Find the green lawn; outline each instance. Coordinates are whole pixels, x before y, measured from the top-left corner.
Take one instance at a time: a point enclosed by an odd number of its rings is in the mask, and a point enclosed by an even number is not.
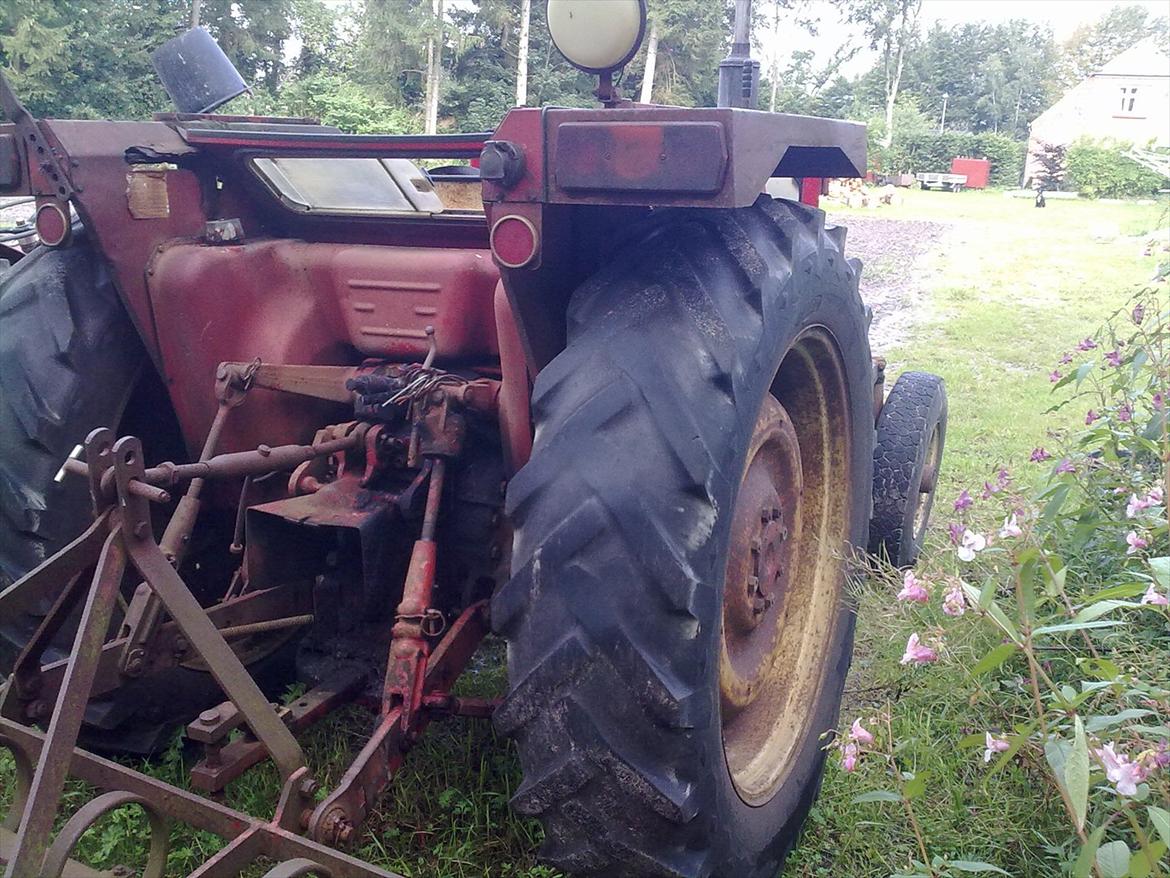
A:
[[[913,190],[900,207],[882,208],[882,215],[955,223],[944,251],[934,254],[921,320],[903,345],[887,353],[892,375],[910,368],[936,372],[947,381],[949,414],[946,456],[929,551],[951,551],[944,535],[952,500],[963,487],[975,494],[994,469],[1004,465],[1024,480],[1040,473],[1028,460],[1031,449],[1050,441],[1048,434],[1084,417],[1080,410],[1044,415],[1053,400],[1048,376],[1062,355],[1100,324],[1155,272],[1157,257],[1142,255],[1148,237],[1168,240],[1165,205],[1049,200],[1047,209],[1036,210],[1029,199],[1010,199],[997,192],[954,194]],[[1017,878],[1045,878],[1059,874],[1046,847],[1068,837],[1066,817],[1035,766],[1016,763],[995,780],[989,780],[978,749],[959,751],[954,744],[967,734],[982,733],[975,709],[952,695],[954,670],[939,666],[912,672],[897,664],[907,635],[892,613],[888,596],[862,598],[854,672],[846,696],[846,718],[894,704],[895,731],[916,771],[929,771],[932,778],[919,815],[933,855],[990,861]],[[851,805],[854,796],[872,787],[874,779],[844,774],[833,760],[800,850],[790,860],[784,878],[883,877],[907,865],[915,845],[902,814],[889,805]]]
[[[921,303],[921,318],[903,345],[887,352],[892,377],[907,367],[935,372],[946,378],[950,403],[948,446],[934,546],[951,500],[961,487],[975,487],[999,464],[1027,473],[1026,455],[1061,421],[1041,413],[1050,403],[1048,374],[1060,356],[1126,300],[1134,286],[1153,274],[1156,259],[1140,255],[1150,233],[1167,237],[1164,206],[1050,200],[1045,211],[995,192],[910,192],[900,206],[865,212],[889,218],[926,219],[955,224],[944,249],[929,257],[933,270]],[[953,743],[972,730],[966,704],[947,701],[949,683],[943,670],[907,673],[897,664],[903,643],[881,603],[870,598],[863,602],[855,668],[846,699],[849,713],[895,701],[899,718],[896,726],[918,768],[933,771],[921,818],[936,853],[994,861],[1019,878],[1047,875],[1044,844],[1065,832],[1054,806],[1037,801],[1038,777],[1026,765],[1009,769],[1001,783],[987,783],[976,751],[957,752]],[[506,802],[520,780],[514,752],[483,723],[457,721],[429,731],[376,813],[359,853],[378,864],[414,876],[552,876],[533,862],[540,829],[509,814]],[[906,862],[913,843],[899,817],[877,805],[850,805],[865,781],[841,773],[833,762],[801,847],[790,861],[785,878],[864,878],[887,875]],[[327,720],[306,742],[311,764],[326,785],[337,780],[368,730],[369,716],[353,710]],[[145,840],[119,820],[91,834],[85,845],[104,866],[130,861]],[[275,771],[266,766],[243,778],[229,791],[228,802],[259,814],[272,806],[277,790]],[[171,873],[183,874],[215,849],[211,837],[186,831],[175,833]],[[172,781],[185,776],[177,750],[149,770]],[[503,685],[498,663],[463,685],[487,691]],[[10,785],[0,756],[0,812]],[[86,794],[74,786],[74,803]]]

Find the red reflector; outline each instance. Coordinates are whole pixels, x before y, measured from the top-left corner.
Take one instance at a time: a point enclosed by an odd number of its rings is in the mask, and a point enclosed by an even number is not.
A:
[[[70,224],[67,209],[55,202],[44,202],[37,208],[35,216],[35,226],[42,243],[51,247],[58,246],[66,240],[70,230]]]
[[[508,268],[520,268],[530,263],[536,254],[538,245],[538,236],[535,228],[529,220],[521,216],[507,215],[498,220],[492,228],[490,238],[491,247],[495,257],[500,264]]]

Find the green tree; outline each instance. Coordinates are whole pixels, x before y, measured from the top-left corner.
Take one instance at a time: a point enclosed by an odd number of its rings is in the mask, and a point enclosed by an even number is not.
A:
[[[0,5],[0,66],[30,111],[38,116],[88,118],[144,118],[154,111],[168,109],[169,103],[150,62],[150,51],[183,29],[189,9],[186,0],[107,0],[99,5],[76,0],[59,0],[53,3],[24,0],[13,0]]]
[[[1064,45],[1060,68],[1061,85],[1066,89],[1074,86],[1101,68],[1120,53],[1146,38],[1153,37],[1166,43],[1168,32],[1168,17],[1153,17],[1145,7],[1134,5],[1116,5],[1093,24],[1079,26]]]

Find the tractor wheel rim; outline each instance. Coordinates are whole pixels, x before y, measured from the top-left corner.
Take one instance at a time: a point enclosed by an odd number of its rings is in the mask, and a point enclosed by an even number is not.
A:
[[[931,433],[924,464],[922,477],[918,487],[913,528],[915,544],[919,546],[923,538],[934,498],[938,472],[941,462],[941,426],[936,424]]]
[[[848,537],[850,501],[850,422],[843,362],[832,336],[820,328],[803,334],[785,359],[774,389],[777,396],[766,398],[751,439],[734,511],[724,586],[720,668],[721,723],[726,764],[737,794],[749,805],[762,805],[771,799],[794,767],[807,735],[827,731],[812,727],[834,637],[844,575],[842,557]]]

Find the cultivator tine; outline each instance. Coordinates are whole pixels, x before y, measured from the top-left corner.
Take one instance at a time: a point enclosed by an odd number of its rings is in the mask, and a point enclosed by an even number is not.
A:
[[[97,797],[80,808],[67,822],[60,831],[46,855],[42,869],[42,878],[57,878],[63,874],[70,854],[85,832],[107,813],[129,804],[138,804],[146,813],[149,821],[150,841],[148,860],[140,878],[163,878],[169,846],[169,822],[146,798],[126,791],[111,791]]]

